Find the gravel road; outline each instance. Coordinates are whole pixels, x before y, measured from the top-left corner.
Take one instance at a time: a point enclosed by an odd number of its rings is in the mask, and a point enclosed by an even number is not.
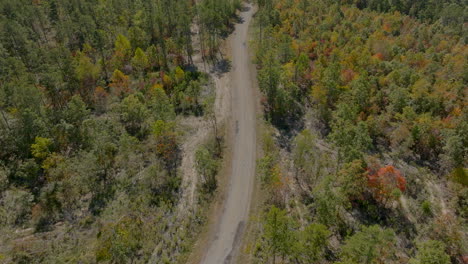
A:
[[[233,142],[232,167],[227,190],[227,194],[222,213],[217,221],[214,239],[210,242],[202,263],[207,264],[224,264],[231,263],[236,255],[246,221],[248,220],[248,216],[254,182],[256,153],[256,128],[255,95],[253,84],[255,76],[250,73],[251,65],[248,49],[248,28],[254,12],[253,6],[248,4],[240,15],[243,21],[235,26],[235,30],[229,41],[232,57],[231,80],[232,116]]]

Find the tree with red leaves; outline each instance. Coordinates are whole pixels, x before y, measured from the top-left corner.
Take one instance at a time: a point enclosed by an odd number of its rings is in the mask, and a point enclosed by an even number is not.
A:
[[[387,165],[377,170],[369,169],[367,179],[368,177],[368,185],[370,188],[375,199],[385,204],[388,201],[397,197],[400,192],[404,192],[406,188],[406,180],[403,176],[398,169],[391,165]]]

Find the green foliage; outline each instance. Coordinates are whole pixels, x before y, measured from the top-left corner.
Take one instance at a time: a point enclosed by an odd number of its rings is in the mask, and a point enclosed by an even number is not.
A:
[[[255,17],[255,60],[258,70],[258,83],[263,96],[261,100],[266,119],[277,128],[277,142],[281,149],[281,159],[268,151],[258,162],[258,170],[263,182],[273,179],[287,179],[282,181],[274,181],[281,189],[264,184],[269,195],[279,195],[288,211],[288,217],[298,217],[303,226],[310,220],[327,226],[335,240],[327,255],[301,259],[300,246],[305,243],[299,240],[294,247],[296,253],[285,258],[284,263],[330,263],[338,257],[337,251],[341,252],[339,263],[404,263],[415,251],[415,239],[436,239],[444,242],[446,253],[454,261],[467,254],[461,249],[462,231],[458,228],[465,214],[466,192],[462,191],[466,184],[467,118],[464,101],[466,86],[466,34],[462,22],[466,9],[461,1],[407,1],[257,0],[259,9]],[[267,263],[266,253],[258,250],[258,263]],[[437,215],[440,202],[445,212],[456,212],[452,214]],[[362,224],[368,226],[350,236]],[[452,200],[450,204],[438,200]],[[420,263],[416,256],[412,262]],[[277,200],[267,200],[268,205]]]
[[[321,224],[312,223],[308,225],[302,230],[296,230],[297,226],[295,222],[287,215],[285,210],[279,209],[273,205],[268,211],[265,217],[263,226],[264,230],[264,234],[266,254],[264,261],[267,262],[272,256],[272,263],[276,263],[277,256],[281,257],[283,262],[287,260],[302,263],[309,263],[319,261],[323,258],[327,244],[328,238],[331,234],[327,227]]]
[[[240,8],[241,1],[235,0],[202,0],[198,7],[199,23],[202,33],[202,45],[207,46],[210,57],[215,56],[218,51],[219,40],[228,33],[228,27],[231,26],[231,19],[234,17],[236,10]]]
[[[285,256],[290,254],[292,249],[292,245],[294,241],[294,234],[292,231],[292,222],[287,216],[285,211],[272,206],[269,210],[266,216],[265,221],[264,230],[265,228],[265,238],[267,242],[268,250],[273,257],[273,263],[275,263],[275,259],[277,255]]]
[[[114,263],[127,263],[137,256],[138,250],[142,247],[141,242],[143,234],[141,227],[142,223],[140,219],[129,216],[126,216],[115,223],[108,226],[104,226],[102,230],[98,234],[98,245],[96,253],[96,261],[101,262],[106,261],[110,261]]]
[[[174,125],[176,125],[172,122],[166,122],[162,120],[158,120],[153,124],[152,131],[153,135],[157,138],[163,137],[164,135],[168,133],[172,133],[174,130]]]
[[[0,222],[2,226],[9,225],[20,225],[26,223],[31,212],[30,210],[33,202],[33,195],[27,191],[18,189],[9,189],[3,193],[2,202],[0,209],[0,217],[2,221]]]
[[[466,187],[467,185],[468,187],[468,169],[464,168],[455,168],[452,172],[450,176],[453,181],[458,183]]]
[[[116,1],[67,1],[49,0],[33,1],[19,0],[0,3],[0,167],[0,221],[2,228],[0,239],[6,246],[2,252],[7,262],[40,263],[92,263],[98,260],[115,263],[145,262],[153,253],[157,241],[162,243],[168,263],[175,262],[189,242],[184,239],[194,233],[194,228],[173,238],[162,234],[173,232],[166,229],[174,206],[178,203],[180,180],[176,173],[179,165],[178,131],[176,114],[205,115],[201,103],[206,97],[205,78],[191,66],[193,52],[191,26],[201,5],[190,0]],[[235,10],[239,7],[239,1],[214,1],[203,10],[216,18],[219,10],[223,10],[223,26],[212,24],[226,33]],[[148,137],[155,122],[161,123],[154,137]],[[215,51],[222,34],[217,30],[217,41],[210,47]],[[93,230],[101,230],[101,238],[95,238]],[[193,224],[177,222],[174,228]],[[129,222],[145,219],[134,226]],[[207,39],[204,30],[202,39]]]
[[[40,173],[40,168],[38,164],[36,163],[34,159],[28,159],[19,163],[14,173],[14,177],[13,179],[22,185],[31,188],[38,184],[38,183],[40,176],[39,171]]]
[[[278,9],[277,11],[274,7],[275,1],[273,0],[258,0],[256,1],[259,7],[258,20],[261,29],[266,28],[264,27],[274,26],[280,23],[279,14]],[[260,35],[260,38],[262,38],[262,35]],[[259,33],[262,34],[262,32]]]
[[[86,105],[83,101],[80,96],[73,96],[67,105],[67,108],[64,113],[66,121],[71,124],[75,125],[79,124],[90,114],[90,110],[89,109],[88,110]]]
[[[35,142],[35,143],[31,145],[31,151],[33,156],[38,159],[42,160],[46,158],[50,153],[50,147],[52,144],[52,140],[48,138],[36,137]]]
[[[86,56],[86,54],[82,52],[78,52],[78,53],[75,59],[76,66],[75,67],[76,77],[85,84],[88,85],[94,80],[98,79],[98,78],[100,74],[100,70],[99,66],[95,65],[92,61],[90,57]]]
[[[123,35],[119,34],[115,42],[114,47],[115,45],[114,52],[114,64],[115,68],[122,68],[127,63],[130,58],[132,52],[132,48],[129,40]]]
[[[332,177],[327,176],[315,187],[314,192],[316,196],[315,198],[314,205],[316,212],[317,221],[320,223],[330,227],[335,226],[341,227],[343,220],[343,210],[346,206],[346,200],[341,193],[337,192],[332,186]]]
[[[262,183],[265,184],[270,184],[272,180],[272,171],[273,171],[277,161],[276,160],[272,155],[265,155],[257,161],[257,165]]]
[[[360,8],[367,8],[383,12],[389,12],[398,11],[402,13],[417,17],[417,18],[428,21],[434,21],[440,18],[444,24],[454,27],[459,26],[460,20],[463,16],[462,12],[463,10],[463,1],[450,1],[446,0],[442,1],[437,1],[433,0],[427,1],[420,0],[414,1],[394,1],[382,2],[377,0],[363,1],[352,1],[348,0],[349,3],[355,3]]]
[[[280,83],[280,76],[281,72],[280,65],[277,60],[275,56],[273,51],[268,51],[262,61],[263,68],[258,72],[258,81],[260,90],[266,95],[266,99],[270,108],[267,110],[270,116],[269,117],[273,119],[277,116],[274,115],[281,109],[276,108],[279,106],[278,101],[279,96],[278,95],[279,91],[278,91]]]
[[[327,246],[327,240],[331,233],[330,232],[325,225],[313,223],[305,227],[304,231],[299,233],[299,238],[296,243],[297,243],[296,248],[298,248],[298,258],[302,260],[305,263],[314,263],[321,260],[324,256],[324,252]]]
[[[153,125],[152,129],[152,133],[156,140],[156,150],[157,154],[161,157],[170,173],[175,174],[175,170],[179,159],[178,139],[175,131],[175,127],[173,122],[166,122],[162,120],[157,120]]]
[[[321,173],[321,168],[322,164],[316,147],[316,136],[312,134],[309,130],[304,130],[299,134],[297,135],[294,141],[295,147],[293,153],[293,158],[297,176],[300,179],[310,184],[317,180]]]
[[[442,242],[434,240],[430,240],[419,244],[418,247],[418,251],[415,258],[410,260],[410,264],[447,264],[451,263],[449,255],[446,254],[445,250],[445,246]]]
[[[363,195],[366,189],[367,183],[366,171],[365,171],[363,162],[360,160],[355,160],[351,162],[344,164],[343,168],[338,172],[337,181],[340,187],[341,191],[348,199],[352,200],[356,200],[363,199]]]
[[[174,264],[191,243],[190,238],[203,219],[189,212],[183,222],[173,219],[173,211],[179,200],[180,177],[176,174],[180,163],[177,114],[206,115],[201,104],[207,95],[204,77],[191,66],[193,52],[191,27],[201,5],[191,0],[117,1],[72,1],[50,0],[32,1],[21,0],[0,2],[0,185],[0,218],[3,261],[23,263],[84,263],[105,262],[114,263],[147,262],[160,242],[164,252],[158,252],[158,258]],[[219,9],[224,11],[222,24],[205,25],[218,28],[214,50],[229,30],[232,16],[239,5],[239,1],[214,1],[204,10],[217,18]],[[149,136],[153,123],[157,123],[154,136]],[[207,40],[206,30],[202,28],[202,39]],[[95,237],[95,230],[100,231],[100,237]]]
[[[132,94],[127,97],[123,99],[119,107],[118,112],[119,112],[121,121],[124,123],[127,130],[130,134],[135,136],[144,137],[146,133],[146,126],[145,121],[148,114],[148,110],[145,104],[141,100],[141,95],[136,94]]]
[[[0,193],[1,193],[7,188],[9,183],[8,176],[8,172],[5,168],[1,168],[0,166]]]
[[[202,178],[202,186],[206,193],[212,193],[216,189],[217,185],[217,181],[216,176],[218,172],[220,166],[219,157],[219,153],[217,153],[216,144],[214,141],[210,144],[206,144],[199,147],[195,153],[195,164],[197,172]]]
[[[169,98],[162,87],[158,86],[154,86],[151,93],[152,94],[150,108],[154,115],[156,119],[167,121],[172,120],[175,118],[175,114],[173,105],[171,103]]]
[[[432,207],[432,203],[431,202],[426,200],[421,203],[421,208],[424,214],[429,216],[432,215],[433,211]]]
[[[295,105],[310,106],[320,121],[321,131],[338,146],[343,162],[361,158],[370,151],[386,148],[388,143],[401,158],[431,161],[453,169],[466,155],[460,147],[465,140],[461,133],[465,117],[460,111],[463,107],[459,91],[465,82],[463,74],[466,64],[459,39],[462,33],[449,30],[445,31],[439,22],[424,24],[398,13],[378,13],[357,9],[351,5],[384,11],[400,10],[395,2],[381,3],[377,1],[344,1],[337,3],[323,0],[311,5],[310,1],[258,1],[260,9],[257,20],[260,33],[256,42],[258,63],[260,68],[258,76],[260,88],[265,95],[267,103],[265,109],[270,119],[284,121],[272,123],[282,128],[285,120],[290,120],[291,112],[302,113]],[[420,1],[414,5],[406,3],[401,11],[426,12],[430,7],[445,8],[460,4],[434,3],[426,5]],[[411,119],[397,118],[405,109],[414,113]],[[280,21],[270,28],[271,18],[277,11]],[[454,83],[446,84],[446,78],[454,78]],[[446,53],[452,52],[449,59],[442,60]],[[408,32],[407,28],[414,28],[416,33]],[[293,36],[289,41],[285,35]],[[284,57],[297,58],[292,61]],[[430,14],[435,20],[439,17]],[[447,101],[440,98],[452,98]]]
[[[274,102],[280,81],[280,65],[276,59],[273,51],[269,51],[265,56],[261,64],[263,65],[262,69],[258,72],[259,86],[261,91],[266,95],[267,99],[271,105],[274,105]]]
[[[132,59],[132,65],[136,70],[138,72],[143,72],[149,65],[149,61],[147,56],[144,51],[140,48],[137,48],[134,56]]]
[[[288,71],[282,69],[280,64],[276,55],[277,51],[271,47],[267,46],[258,48],[263,52],[256,55],[260,58],[260,62],[261,68],[258,72],[258,81],[260,89],[266,98],[262,101],[265,107],[267,118],[272,121],[275,125],[282,126],[287,126],[291,124],[295,117],[297,117],[301,111],[297,106],[299,100],[296,97],[297,87],[291,79],[296,78],[293,76],[290,77]],[[294,76],[298,76],[297,70],[296,68]]]
[[[335,143],[339,149],[344,162],[350,162],[354,160],[363,158],[363,154],[370,149],[372,141],[369,135],[367,124],[363,122],[359,122],[358,124],[354,125],[347,121],[340,119],[332,124],[333,131],[330,135],[330,137]]]
[[[57,142],[63,147],[68,146],[72,146],[77,147],[81,145],[86,143],[86,136],[82,129],[82,125],[84,121],[89,117],[90,111],[85,103],[79,95],[76,95],[71,98],[63,112],[61,112],[63,120],[55,126],[53,130],[55,138],[55,142]]]
[[[341,257],[343,261],[347,262],[362,263],[383,263],[381,262],[390,263],[395,257],[394,253],[395,247],[395,235],[392,229],[383,229],[378,226],[371,226],[369,227],[363,227],[362,230],[346,239],[344,246],[342,248]]]

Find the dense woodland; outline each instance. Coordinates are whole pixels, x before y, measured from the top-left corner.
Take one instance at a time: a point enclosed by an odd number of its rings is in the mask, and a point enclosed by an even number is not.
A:
[[[140,0],[117,0],[111,1],[89,0],[0,0],[0,263],[141,263],[152,257],[154,263],[174,263],[190,246],[190,239],[203,219],[195,213],[184,219],[176,219],[175,210],[180,198],[180,146],[183,142],[185,128],[178,122],[187,116],[207,116],[211,112],[213,92],[208,76],[193,65],[193,56],[200,56],[207,61],[216,59],[220,41],[230,31],[231,23],[239,2],[230,0]],[[220,149],[209,143],[197,152],[199,172],[213,178]],[[209,181],[206,190],[211,191],[213,183]],[[194,35],[201,42],[193,45]]]
[[[466,263],[468,252],[467,238],[468,200],[467,178],[468,148],[468,115],[466,109],[468,88],[467,0],[257,0],[258,9],[253,30],[255,54],[265,119],[261,139],[263,156],[258,160],[258,172],[265,195],[265,209],[258,221],[257,239],[250,249],[255,263],[396,263],[431,264]],[[216,188],[216,176],[221,156],[221,144],[213,111],[213,90],[209,76],[193,62],[197,56],[208,62],[217,60],[221,41],[230,33],[240,0],[0,0],[0,263],[144,263],[178,263],[192,247],[193,237],[204,221],[201,210],[194,210],[181,217],[176,213],[181,200],[181,147],[189,130],[183,121],[194,116],[210,119],[215,137],[196,150],[196,170],[200,177],[200,207]]]
[[[258,160],[258,173],[266,194],[266,208],[259,221],[257,241],[250,247],[255,263],[338,263],[342,264],[379,263],[445,264],[452,263],[466,263],[468,254],[467,234],[468,182],[467,174],[468,156],[468,58],[467,33],[468,6],[466,1],[404,1],[258,0],[259,10],[254,31],[259,87],[263,94],[262,103],[266,121],[262,134],[263,157]]]

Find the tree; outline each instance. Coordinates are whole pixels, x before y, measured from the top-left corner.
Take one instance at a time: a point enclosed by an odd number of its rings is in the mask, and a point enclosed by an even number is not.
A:
[[[95,83],[98,78],[100,74],[100,70],[99,66],[94,64],[90,58],[83,52],[78,52],[75,58],[75,70],[76,76],[81,83],[81,87],[80,92],[82,96],[86,99],[91,100],[92,92],[93,92],[92,88],[94,88]]]
[[[129,38],[132,47],[147,47],[147,46],[149,42],[149,37],[146,31],[139,26],[133,26],[128,30]],[[141,11],[140,13],[135,16],[141,15]]]
[[[278,56],[283,64],[286,63],[290,62],[294,57],[295,56],[294,51],[292,48],[292,37],[287,34],[285,34],[281,37],[280,42],[278,48]],[[306,63],[308,63],[308,59],[307,58]],[[297,61],[296,64],[297,66]]]
[[[68,103],[66,108],[63,113],[65,119],[67,123],[72,124],[75,126],[79,126],[90,114],[91,112],[88,108],[85,102],[84,103],[81,97],[76,95],[72,97]]]
[[[169,121],[175,119],[175,114],[174,107],[171,103],[170,99],[167,95],[163,88],[161,84],[155,84],[150,91],[151,97],[149,107],[155,119],[160,120]]]
[[[296,242],[298,245],[295,247],[299,249],[298,258],[304,263],[316,263],[322,259],[326,246],[328,237],[330,236],[330,232],[325,225],[313,223],[305,227],[303,231],[299,232],[299,238]]]
[[[140,137],[141,138],[145,136],[147,128],[145,122],[148,115],[148,110],[145,105],[141,100],[141,95],[135,94],[131,94],[124,99],[121,103],[118,110],[121,120],[124,124],[129,134]]]
[[[55,140],[61,147],[69,146],[78,148],[81,145],[86,143],[86,136],[84,133],[82,125],[83,121],[89,117],[90,111],[87,106],[79,95],[76,95],[71,98],[66,107],[61,113],[62,117],[62,122],[58,123],[53,129]]]
[[[274,121],[277,121],[282,117],[277,115],[277,112],[282,109],[279,109],[279,99],[283,99],[279,97],[279,87],[280,83],[281,69],[277,59],[273,50],[268,50],[261,63],[262,67],[258,73],[258,77],[259,87],[261,91],[265,94],[267,102],[266,110],[270,118]]]
[[[148,47],[146,51],[146,54],[148,58],[149,65],[149,69],[152,70],[157,67],[160,67],[161,64],[158,52],[157,47],[153,45],[152,45]]]
[[[270,27],[272,27],[279,23],[280,23],[279,15],[280,15],[278,11],[274,7],[274,0],[257,0],[257,3],[259,7],[258,17],[259,28],[260,26],[259,37],[260,41],[262,41],[264,36],[263,33],[265,32],[265,28],[272,26]]]
[[[95,161],[98,166],[100,170],[99,173],[101,177],[97,180],[106,183],[108,182],[110,173],[114,165],[116,156],[118,151],[117,147],[114,143],[106,141],[100,141],[96,147],[94,153],[96,161]],[[101,190],[97,188],[93,192],[99,193]]]
[[[130,91],[129,86],[129,76],[125,75],[124,73],[117,69],[113,72],[113,74],[111,78],[111,82],[109,86],[112,88],[112,94],[116,95],[117,96],[122,96],[126,94]]]
[[[418,251],[415,258],[410,259],[410,264],[449,264],[451,263],[449,255],[446,254],[445,250],[445,246],[442,242],[435,240],[428,240],[418,245]]]
[[[341,257],[342,261],[347,262],[367,264],[390,263],[395,259],[395,235],[392,229],[383,229],[376,225],[367,227],[365,225],[362,230],[347,238],[342,248]]]
[[[325,225],[329,227],[336,226],[341,229],[343,222],[343,217],[342,212],[346,204],[345,203],[346,201],[342,194],[334,189],[332,185],[334,179],[330,175],[326,175],[314,189],[313,192],[315,195],[314,204],[316,211],[316,218],[318,222]]]
[[[2,198],[2,203],[0,206],[0,217],[2,225],[5,223],[14,225],[21,224],[26,222],[30,214],[33,201],[34,197],[31,193],[25,190],[15,189],[10,189],[5,191]]]
[[[166,34],[164,29],[167,28],[165,24],[165,18],[171,19],[171,17],[164,14],[163,5],[162,1],[150,1],[146,3],[149,5],[148,9],[149,11],[148,16],[148,20],[149,29],[151,36],[151,44],[157,44],[161,52],[161,65],[164,70],[168,70],[167,51],[166,42],[164,38]],[[172,2],[167,2],[164,4],[168,4]]]
[[[95,253],[96,261],[110,261],[114,263],[126,263],[133,262],[133,260],[137,255],[138,250],[142,247],[141,241],[144,235],[142,228],[143,223],[139,217],[128,215],[119,220],[115,223],[111,223],[103,226],[98,234],[98,245]]]
[[[321,161],[318,155],[319,151],[315,145],[316,143],[316,137],[308,130],[304,130],[299,134],[297,135],[294,141],[295,145],[293,152],[293,157],[294,163],[296,170],[296,176],[297,180],[301,180],[306,182],[307,184],[311,184],[320,177],[321,169]]]
[[[153,125],[152,129],[152,133],[156,140],[156,151],[159,157],[161,157],[169,173],[175,174],[175,169],[177,165],[178,159],[178,145],[177,136],[174,123],[169,121],[157,120]]]
[[[138,73],[141,73],[145,71],[149,65],[149,61],[147,56],[144,51],[140,48],[137,48],[135,52],[135,54],[131,61],[134,68]]]
[[[369,106],[371,95],[370,83],[369,82],[366,78],[366,76],[360,76],[360,77],[352,81],[350,85],[352,90],[354,100],[359,109],[358,112],[365,112]]]
[[[97,86],[95,90],[94,91],[93,100],[94,98],[94,107],[95,107],[97,112],[100,113],[102,113],[106,111],[107,110],[107,106],[109,94],[102,86]]]
[[[400,172],[394,166],[388,165],[380,168],[376,171],[372,167],[369,171],[367,176],[368,180],[368,185],[371,190],[373,195],[375,199],[381,202],[385,205],[388,200],[396,199],[399,192],[404,192],[406,188],[406,180]]]
[[[204,103],[205,117],[209,122],[210,123],[213,130],[213,134],[215,138],[216,144],[216,152],[218,156],[221,154],[221,136],[219,135],[218,128],[218,120],[216,116],[215,107],[215,102],[216,98],[215,96],[211,96],[206,99]]]
[[[342,168],[338,173],[337,181],[341,189],[341,192],[350,200],[362,200],[364,199],[363,195],[366,191],[367,179],[367,174],[362,160],[355,160],[345,164]]]
[[[209,50],[209,54],[211,58],[215,58],[218,51],[219,42],[221,37],[225,34],[230,23],[230,19],[235,13],[236,9],[240,7],[240,2],[236,0],[232,1],[228,0],[203,0],[198,6],[199,24],[202,35],[202,42],[206,42]]]
[[[37,137],[36,136],[35,143],[31,145],[31,149],[32,155],[36,158],[40,160],[43,160],[47,158],[50,153],[50,147],[52,144],[52,140],[48,138]]]
[[[114,45],[115,45],[113,58],[113,62],[114,68],[119,69],[120,69],[128,63],[131,57],[131,45],[129,40],[123,35],[119,34],[116,40]]]
[[[291,247],[294,240],[292,229],[292,223],[286,214],[286,212],[272,205],[267,214],[264,226],[265,238],[267,241],[268,249],[271,253],[273,257],[272,263],[276,263],[276,256],[281,255],[284,261],[284,257],[291,253]]]
[[[294,79],[294,80],[297,84],[297,82],[302,83],[305,75],[309,68],[309,58],[303,53],[301,53],[296,60],[295,64]]]
[[[216,188],[217,184],[216,179],[216,175],[218,170],[219,164],[216,159],[210,151],[210,150],[203,146],[196,151],[195,156],[196,167],[198,174],[202,176],[202,182],[205,188],[209,193],[213,192]]]
[[[189,1],[179,1],[177,7],[176,11],[178,15],[176,27],[177,31],[176,35],[177,37],[177,42],[181,49],[184,49],[188,60],[188,63],[191,64],[193,63],[192,54],[193,56],[192,37],[191,27],[193,15],[193,9]]]
[[[455,129],[447,131],[444,140],[443,154],[441,156],[441,163],[447,171],[460,169],[464,167],[464,163],[468,160],[468,148],[466,147],[468,143],[468,137],[466,136],[468,132],[468,126],[466,122],[461,121],[459,125]]]
[[[336,121],[332,124],[333,130],[329,137],[332,139],[339,149],[339,153],[344,162],[350,162],[357,159],[361,159],[366,151],[370,149],[372,141],[369,135],[368,127],[366,123],[362,121],[355,125],[348,121],[341,119]]]

